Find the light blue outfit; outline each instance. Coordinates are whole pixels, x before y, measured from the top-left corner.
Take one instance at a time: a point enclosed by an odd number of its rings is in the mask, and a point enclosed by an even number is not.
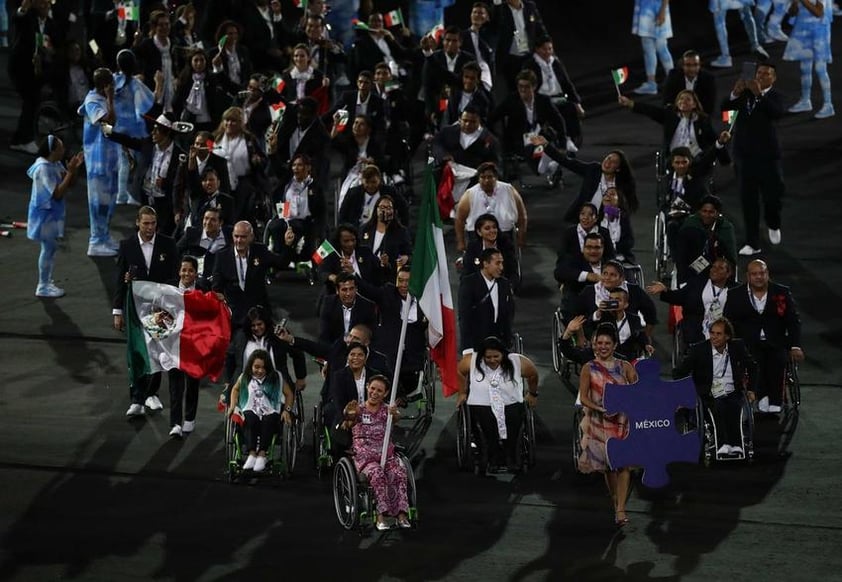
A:
[[[830,0],[823,0],[824,12],[823,17],[816,17],[801,4],[799,5],[794,26],[783,54],[783,60],[800,62],[801,82],[801,103],[810,103],[812,84],[812,69],[815,69],[822,91],[825,108],[832,109],[832,100],[830,79],[827,69],[827,64],[832,62],[831,43],[831,25],[833,14]],[[819,0],[811,0],[815,4]]]
[[[759,46],[757,29],[752,10],[754,0],[709,0],[709,10],[713,13],[715,30],[720,49],[721,55],[726,57],[730,56],[730,50],[728,42],[728,35],[726,25],[726,14],[728,10],[738,10],[752,48],[753,49]]]
[[[4,36],[0,37],[0,46],[5,47],[9,47],[8,35],[9,27],[8,14],[6,6],[6,0],[0,0],[0,32]]]
[[[100,120],[106,116],[108,111],[106,97],[91,89],[78,111],[79,115],[84,117],[83,142],[85,157],[90,227],[91,231],[89,245],[104,245],[110,243],[110,222],[116,203],[118,167],[121,146],[102,135]]]
[[[27,171],[27,175],[32,181],[31,196],[28,209],[27,226],[27,239],[41,242],[41,250],[38,263],[39,273],[39,288],[45,288],[51,284],[55,256],[59,238],[63,237],[65,224],[65,203],[63,199],[53,199],[53,193],[62,181],[66,168],[62,162],[52,162],[40,156]]]
[[[144,138],[148,136],[144,115],[149,111],[154,104],[154,93],[143,83],[132,77],[127,77],[123,72],[114,73],[115,92],[114,97],[114,105],[116,121],[114,127],[115,131],[137,138]],[[136,200],[140,200],[142,177],[142,168],[146,166],[140,152],[131,152],[126,148],[121,148],[119,159],[118,190],[117,199],[118,203],[128,201],[130,197]],[[135,159],[135,170],[134,179],[130,181],[130,155]]]
[[[762,41],[767,35],[775,33],[780,34],[782,39],[783,32],[781,28],[781,24],[790,4],[789,0],[757,0],[755,8],[754,15],[758,35]],[[766,24],[766,19],[768,15],[768,24]],[[764,23],[766,32],[764,34]]]
[[[326,14],[325,21],[330,27],[332,37],[343,45],[346,51],[349,50],[356,38],[356,32],[351,24],[351,20],[358,16],[359,4],[359,0],[345,0],[341,2],[335,2],[331,4],[331,10]]]
[[[643,51],[645,70],[647,78],[653,78],[656,72],[657,60],[659,59],[662,67],[667,74],[672,70],[674,64],[667,45],[667,40],[673,36],[669,7],[667,9],[664,24],[657,25],[656,20],[661,8],[662,0],[635,0],[632,27],[632,33],[640,37]]]

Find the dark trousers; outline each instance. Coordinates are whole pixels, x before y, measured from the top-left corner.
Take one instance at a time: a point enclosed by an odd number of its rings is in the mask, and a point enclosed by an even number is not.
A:
[[[744,400],[743,393],[739,391],[735,391],[725,396],[714,399],[708,399],[705,405],[712,410],[716,423],[717,442],[720,447],[724,444],[742,447],[743,445],[740,435],[741,426],[740,417]]]
[[[170,412],[170,426],[182,425],[184,421],[194,421],[196,417],[198,401],[200,380],[192,377],[182,371],[177,369],[169,370]]]
[[[24,144],[33,141],[35,137],[35,129],[36,113],[40,105],[42,81],[33,77],[11,75],[12,82],[22,101],[21,106],[20,115],[18,119],[16,128],[10,140],[11,144]]]
[[[244,414],[246,441],[249,452],[261,450],[265,452],[269,452],[273,436],[278,433],[280,426],[280,418],[279,414],[275,413],[265,416],[261,420],[253,411],[246,411]]]
[[[750,345],[750,350],[758,365],[758,375],[757,400],[769,396],[769,404],[780,406],[782,401],[785,371],[788,359],[788,352],[786,348],[774,346],[766,342],[757,342]]]
[[[760,248],[760,216],[761,198],[763,207],[765,224],[770,229],[779,229],[781,225],[782,198],[784,193],[784,185],[780,160],[744,158],[735,158],[735,169],[738,182],[740,188],[747,243],[756,248]]]
[[[481,430],[485,438],[485,443],[488,448],[488,457],[489,463],[502,466],[507,465],[511,466],[515,464],[519,433],[523,423],[524,411],[522,402],[505,406],[505,420],[507,432],[507,438],[502,441],[499,436],[496,419],[490,406],[470,406],[470,411],[472,423]]]
[[[162,372],[157,372],[150,375],[143,376],[135,383],[129,386],[131,403],[143,405],[146,399],[151,396],[157,395],[161,384]]]

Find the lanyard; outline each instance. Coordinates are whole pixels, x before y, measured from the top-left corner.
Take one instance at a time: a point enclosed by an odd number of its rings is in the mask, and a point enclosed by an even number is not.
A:
[[[728,369],[728,368],[730,361],[730,354],[726,354],[726,359],[721,371],[718,376],[720,378],[724,378],[725,375]]]

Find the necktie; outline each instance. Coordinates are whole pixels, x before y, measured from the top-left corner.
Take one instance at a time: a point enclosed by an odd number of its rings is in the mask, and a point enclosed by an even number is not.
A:
[[[246,257],[242,257],[238,255],[236,257],[238,268],[239,283],[240,289],[244,291],[245,287],[245,277],[246,267],[245,265]]]

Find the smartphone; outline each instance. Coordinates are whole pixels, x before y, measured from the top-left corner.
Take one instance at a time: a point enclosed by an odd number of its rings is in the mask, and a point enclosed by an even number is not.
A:
[[[288,319],[284,318],[277,324],[276,325],[274,329],[274,333],[277,335],[281,333],[281,331],[285,330]]]
[[[613,300],[609,299],[601,302],[601,309],[606,310],[617,310],[619,306],[619,300]]]
[[[757,63],[752,61],[745,61],[742,63],[742,67],[740,75],[740,79],[745,81],[749,81],[755,78]]]

